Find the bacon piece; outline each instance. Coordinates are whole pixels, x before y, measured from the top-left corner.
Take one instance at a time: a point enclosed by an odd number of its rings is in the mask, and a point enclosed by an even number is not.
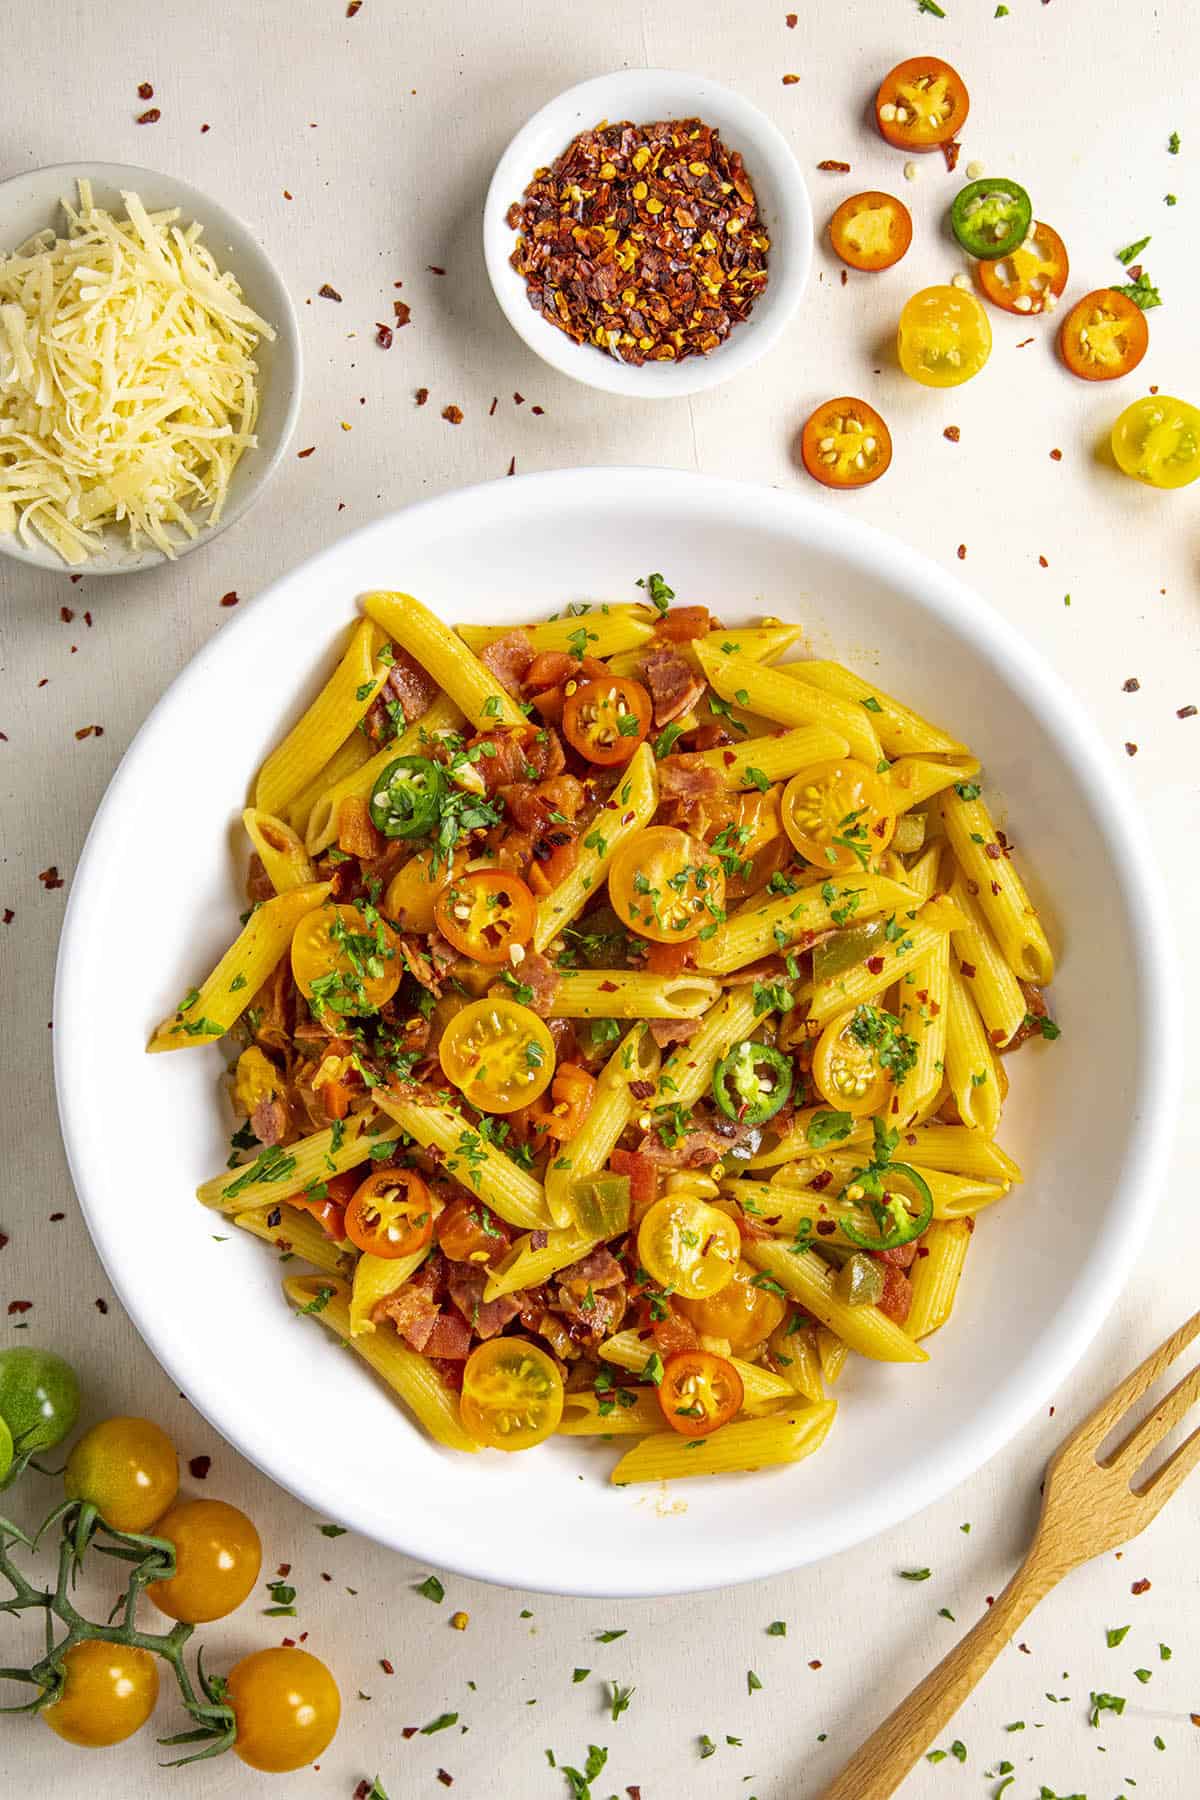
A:
[[[435,1308],[433,1311],[424,1311],[412,1320],[403,1330],[402,1334],[411,1347],[419,1353],[423,1353],[442,1314]]]
[[[506,691],[514,696],[520,694],[522,682],[533,662],[536,654],[532,640],[526,630],[518,628],[483,647],[478,653],[479,658]]]
[[[608,1166],[612,1173],[627,1176],[630,1182],[631,1201],[635,1216],[641,1210],[649,1207],[655,1200],[657,1193],[657,1168],[654,1160],[636,1151],[616,1149],[610,1155]]]
[[[577,864],[579,855],[578,840],[564,827],[556,827],[532,844],[532,861],[527,873],[528,884],[536,897],[548,894],[568,876]]]
[[[911,1307],[913,1289],[909,1277],[892,1263],[885,1263],[884,1267],[884,1290],[877,1304],[880,1311],[899,1325],[903,1325],[908,1318]]]
[[[722,1121],[721,1125],[697,1123],[682,1136],[676,1145],[666,1146],[657,1131],[649,1132],[638,1145],[638,1154],[649,1157],[659,1168],[674,1169],[705,1167],[721,1160],[735,1150],[745,1146],[755,1128],[737,1126],[731,1121]]]
[[[419,984],[436,996],[441,996],[441,981],[430,959],[435,940],[430,938],[424,946],[421,939],[413,934],[399,937],[399,951],[403,965]]]
[[[442,1311],[437,1316],[422,1349],[427,1356],[454,1360],[464,1360],[470,1355],[472,1335],[470,1327],[457,1313]]]
[[[447,1278],[450,1298],[469,1328],[483,1340],[495,1336],[522,1311],[522,1301],[518,1295],[508,1294],[490,1302],[482,1300],[489,1271],[482,1266],[466,1263],[452,1263]]]
[[[250,857],[246,880],[246,892],[248,901],[253,905],[268,900],[274,896],[276,891],[259,854],[255,851]]]
[[[403,650],[393,644],[393,663],[383,692],[390,691],[402,706],[406,724],[411,724],[427,712],[440,691],[437,684],[427,671]]]
[[[1026,1001],[1026,1016],[1008,1043],[999,1046],[1001,1053],[1006,1054],[1018,1048],[1030,1039],[1041,1035],[1040,1020],[1048,1016],[1048,1009],[1043,990],[1030,983],[1021,981],[1020,985]]]
[[[658,763],[660,802],[675,800],[691,803],[723,792],[723,784],[719,772],[692,754],[685,753],[665,758]]]
[[[578,1287],[580,1293],[584,1293],[589,1285],[597,1292],[615,1286],[624,1279],[623,1272],[619,1263],[605,1245],[599,1245],[560,1272],[557,1278],[560,1283]]]
[[[530,949],[517,969],[518,977],[532,989],[532,998],[529,1003],[532,1009],[543,1016],[548,1012],[560,985],[560,975],[551,963],[539,952]]]
[[[643,658],[642,673],[654,701],[654,724],[660,727],[688,712],[704,695],[706,682],[697,675],[689,662],[669,645],[649,649]]]
[[[374,1311],[375,1322],[389,1320],[401,1336],[408,1337],[409,1332],[423,1321],[427,1323],[426,1337],[438,1315],[438,1304],[429,1294],[410,1281],[377,1304]],[[423,1349],[423,1342],[413,1347]]]
[[[689,1042],[701,1028],[702,1021],[698,1019],[666,1019],[650,1021],[650,1032],[656,1044],[663,1048],[673,1044]]]
[[[290,1121],[289,1109],[286,1100],[277,1094],[262,1097],[254,1107],[250,1120],[251,1129],[263,1145],[277,1145],[284,1142],[288,1132]]]
[[[371,819],[368,801],[359,796],[347,795],[339,801],[336,818],[337,847],[347,855],[367,860],[380,856],[385,846],[385,840]]]
[[[657,636],[672,643],[683,643],[705,637],[712,627],[708,608],[701,605],[688,605],[672,608],[656,623],[655,630]]]
[[[614,1286],[601,1291],[584,1287],[578,1291],[560,1283],[558,1304],[568,1323],[568,1332],[574,1342],[599,1343],[619,1329],[628,1301],[623,1279]]]
[[[699,1344],[699,1335],[691,1322],[666,1303],[666,1318],[651,1320],[651,1329],[655,1347],[664,1358],[680,1350],[696,1349]]]

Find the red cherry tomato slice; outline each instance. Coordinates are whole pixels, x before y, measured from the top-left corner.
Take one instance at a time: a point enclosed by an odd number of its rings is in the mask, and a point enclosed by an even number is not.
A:
[[[701,1438],[709,1435],[736,1415],[743,1403],[743,1383],[735,1366],[728,1359],[703,1350],[681,1350],[665,1359],[662,1380],[657,1390],[659,1402],[666,1424],[686,1438]]]
[[[865,402],[852,397],[843,396],[824,403],[807,420],[802,432],[801,451],[806,469],[817,481],[829,487],[843,489],[862,487],[878,479],[890,465],[892,450],[890,434],[881,416]]]
[[[951,66],[935,57],[916,57],[905,60],[890,71],[879,87],[875,105],[878,129],[888,143],[914,153],[934,150],[955,137],[968,117],[969,97],[962,79]]]
[[[566,697],[563,710],[563,731],[573,748],[591,762],[605,766],[621,765],[627,762],[647,736],[652,722],[653,708],[649,693],[639,682],[615,677],[584,682]]]
[[[912,241],[912,220],[908,209],[895,197],[879,191],[867,191],[844,200],[832,216],[829,229],[832,247],[841,260],[856,270],[874,272],[890,268],[905,255]]]
[[[1100,289],[1087,294],[1075,305],[1063,321],[1059,338],[1060,352],[1068,368],[1079,377],[1091,381],[1116,379],[1130,372],[1140,363],[1148,348],[1149,334],[1145,314],[1125,294],[1113,289]]]
[[[507,961],[510,945],[526,945],[532,936],[536,917],[535,899],[524,879],[510,871],[480,870],[452,879],[438,894],[434,909],[436,923],[443,936],[464,955],[485,966],[497,966]]]
[[[997,306],[1011,313],[1027,316],[1051,310],[1066,287],[1069,271],[1067,251],[1057,232],[1043,222],[1036,221],[1022,246],[1005,256],[977,262],[976,273],[985,296]]]
[[[433,1232],[433,1203],[429,1190],[420,1175],[410,1170],[388,1167],[375,1170],[360,1184],[346,1210],[345,1224],[347,1237],[364,1253],[386,1258],[398,1258],[415,1252],[429,1242]]]

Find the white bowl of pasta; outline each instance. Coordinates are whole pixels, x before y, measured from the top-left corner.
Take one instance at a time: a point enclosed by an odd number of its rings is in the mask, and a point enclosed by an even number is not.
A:
[[[232,1443],[323,1514],[440,1566],[523,1587],[607,1595],[692,1590],[771,1574],[857,1543],[941,1495],[1005,1443],[1079,1357],[1112,1302],[1152,1213],[1171,1105],[1176,1024],[1165,923],[1139,826],[1092,730],[1054,676],[963,584],[892,541],[793,496],[679,473],[585,469],[492,484],[427,502],[364,528],[285,577],[187,668],[142,728],[102,804],[75,880],[60,951],[54,1042],[62,1128],[87,1220],[118,1293],[170,1374]],[[129,911],[129,891],[161,891],[161,844],[148,819],[188,817],[172,846],[172,905]],[[235,1066],[241,1162],[230,1170],[226,1065]],[[194,757],[194,724],[219,702],[224,728]],[[250,785],[246,843],[231,863],[229,825]],[[129,1182],[128,1120],[154,1184]],[[259,905],[238,933],[251,843]],[[1010,1062],[1000,1044],[1037,1037]]]

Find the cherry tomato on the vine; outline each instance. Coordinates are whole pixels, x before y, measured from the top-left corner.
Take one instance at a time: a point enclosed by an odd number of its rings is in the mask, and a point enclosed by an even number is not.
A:
[[[237,1508],[220,1500],[194,1499],[176,1504],[156,1523],[153,1536],[171,1541],[176,1553],[176,1575],[148,1586],[146,1592],[160,1610],[175,1620],[196,1624],[223,1618],[244,1602],[253,1589],[261,1568],[261,1541],[253,1522]]]
[[[83,1435],[72,1449],[64,1474],[64,1490],[69,1499],[93,1503],[105,1523],[117,1531],[139,1533],[148,1531],[174,1501],[178,1488],[178,1465],[175,1447],[160,1427],[144,1418],[117,1416],[99,1422]]]
[[[741,1409],[744,1393],[742,1380],[735,1366],[726,1358],[700,1349],[678,1351],[665,1359],[662,1379],[656,1391],[666,1424],[683,1436],[692,1439],[708,1436],[733,1417]]]
[[[862,487],[878,479],[891,464],[892,446],[889,430],[879,413],[865,402],[847,395],[824,403],[812,413],[802,430],[801,450],[806,469],[817,481],[829,487],[842,489]]]
[[[10,1430],[16,1453],[53,1448],[71,1432],[78,1418],[80,1402],[78,1381],[72,1366],[55,1353],[25,1346],[15,1346],[0,1352],[0,1415]]]
[[[882,136],[893,146],[911,152],[933,151],[956,136],[967,118],[970,99],[962,79],[952,67],[934,56],[919,56],[902,61],[886,75],[877,93],[875,107],[877,124]]]
[[[127,1739],[144,1725],[153,1711],[159,1694],[159,1675],[155,1656],[144,1649],[87,1638],[73,1645],[63,1658],[64,1685],[59,1699],[41,1710],[40,1716],[59,1737],[82,1748],[106,1747]]]
[[[247,1765],[265,1772],[290,1772],[311,1763],[323,1753],[337,1732],[341,1708],[339,1689],[330,1671],[320,1659],[299,1648],[280,1647],[260,1651],[244,1657],[229,1673],[225,1696],[237,1719],[236,1753]]]
[[[878,191],[867,191],[850,197],[841,203],[832,216],[829,229],[833,249],[842,261],[858,271],[875,272],[890,268],[905,255],[912,241],[912,220],[908,209],[894,196]]]

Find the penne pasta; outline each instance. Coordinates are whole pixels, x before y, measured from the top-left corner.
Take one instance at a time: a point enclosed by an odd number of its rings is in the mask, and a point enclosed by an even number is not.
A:
[[[822,1116],[828,1119],[830,1110],[824,1106],[813,1106],[796,1111],[785,1131],[776,1132],[769,1126],[763,1134],[759,1147],[745,1163],[746,1170],[755,1171],[776,1168],[800,1159],[812,1159],[814,1172],[824,1165],[821,1161],[833,1141],[844,1149],[870,1144],[872,1137],[871,1119],[852,1120],[846,1128],[846,1134],[834,1140],[823,1139],[815,1146],[808,1136],[814,1120]]]
[[[686,1019],[698,1017],[720,997],[720,984],[714,979],[688,972],[675,976],[662,976],[633,970],[560,970],[559,984],[545,1016],[559,1018]]]
[[[605,660],[623,653],[632,654],[655,638],[654,626],[643,610],[634,606],[602,603],[584,606],[556,618],[517,628],[529,639],[535,652],[563,651]],[[457,624],[454,629],[463,642],[476,652],[510,634],[515,627]]]
[[[969,890],[967,878],[959,868],[949,890],[950,899],[963,916],[964,925],[952,933],[952,944],[960,973],[967,982],[988,1034],[994,1044],[1001,1045],[1010,1042],[1023,1023],[1028,1008],[1021,986],[992,934],[978,903]]]
[[[371,592],[363,598],[364,611],[428,672],[436,683],[478,729],[485,730],[500,725],[523,725],[526,719],[517,704],[486,667],[454,632],[413,596],[394,592]]]
[[[671,646],[699,671],[700,665],[695,646],[697,641],[703,641],[714,653],[741,654],[754,662],[773,663],[802,635],[800,627],[777,624],[740,628],[735,631],[710,631],[703,640],[688,640]],[[642,669],[643,651],[637,650],[614,656],[609,663],[610,670],[614,675],[638,677]],[[591,654],[604,655],[602,651]]]
[[[728,790],[759,788],[788,778],[813,763],[848,755],[849,747],[846,738],[822,725],[805,726],[790,731],[751,739],[735,745],[688,754],[688,766],[712,768]]]
[[[390,1327],[369,1335],[351,1336],[348,1288],[331,1277],[314,1276],[285,1279],[282,1290],[297,1313],[310,1314],[367,1362],[399,1396],[431,1437],[448,1448],[473,1454],[479,1447],[461,1425],[457,1396],[444,1384],[430,1362],[407,1346]]]
[[[969,780],[980,772],[980,764],[973,758],[940,761],[922,757],[902,757],[893,764],[888,774],[888,782],[896,798],[895,813],[899,817],[920,806],[955,783]]]
[[[661,1431],[664,1423],[662,1411],[654,1392],[636,1393],[628,1389],[614,1389],[601,1396],[587,1390],[568,1393],[565,1398],[562,1418],[557,1428],[558,1434],[574,1436],[638,1436]]]
[[[431,1106],[411,1101],[396,1101],[380,1089],[374,1094],[379,1107],[408,1135],[424,1146],[442,1152],[441,1167],[486,1203],[501,1218],[520,1229],[542,1229],[553,1223],[541,1183],[511,1160],[501,1149],[480,1134],[459,1111],[447,1106]]]
[[[852,916],[856,921],[887,912],[914,913],[920,900],[910,889],[881,875],[864,874],[860,876],[844,875],[813,883],[775,899],[753,898],[715,930],[713,937],[697,944],[696,966],[714,974],[729,973],[775,951],[782,950],[808,935],[823,932]]]
[[[297,923],[328,898],[331,888],[329,883],[312,883],[275,896],[254,910],[236,939],[200,987],[187,994],[174,1013],[158,1027],[147,1047],[151,1053],[175,1050],[208,1042],[223,1036],[238,1019],[289,947]]]
[[[819,660],[801,660],[784,665],[786,673],[852,704],[859,704],[868,710],[883,749],[890,758],[914,755],[961,754],[966,747],[872,683],[835,661]]]
[[[721,697],[788,727],[818,726],[846,740],[852,755],[874,769],[882,758],[882,749],[869,712],[862,707],[799,681],[782,668],[766,667],[741,654],[727,655],[710,649],[706,640],[698,640],[695,647],[703,673]]]
[[[284,1201],[325,1181],[329,1175],[341,1173],[367,1162],[373,1146],[395,1141],[399,1135],[399,1126],[383,1127],[372,1115],[358,1114],[283,1148],[265,1146],[252,1161],[210,1179],[196,1189],[200,1203],[230,1214]]]
[[[874,1360],[893,1362],[923,1361],[927,1359],[893,1321],[872,1304],[848,1305],[834,1294],[834,1271],[812,1250],[796,1252],[780,1241],[755,1239],[746,1241],[743,1252],[750,1262],[776,1279],[790,1296],[855,1351]]]
[[[944,1085],[951,939],[943,935],[908,972],[912,981],[904,980],[899,985],[898,1014],[902,1029],[916,1047],[916,1060],[900,1091],[900,1117],[907,1123],[925,1115]]]
[[[433,741],[457,730],[464,723],[462,711],[447,696],[439,695],[429,709],[392,741],[318,794],[313,801],[308,815],[305,843],[310,856],[319,855],[337,840],[338,808],[344,799],[351,798],[368,801],[380,776],[398,757],[422,754]]]
[[[658,801],[657,779],[651,745],[644,742],[632,756],[626,771],[584,838],[574,869],[538,902],[533,945],[540,952],[576,917],[590,897],[599,890],[605,878],[609,862],[620,844],[653,817]]]
[[[276,893],[283,893],[314,883],[316,877],[303,843],[298,834],[284,821],[251,807],[243,811],[243,823]]]
[[[489,1271],[484,1293],[485,1304],[502,1296],[540,1285],[584,1256],[603,1240],[573,1223],[562,1228],[526,1234],[516,1240],[507,1252]]]
[[[795,1463],[817,1450],[828,1434],[836,1412],[836,1402],[828,1401],[756,1419],[736,1420],[707,1438],[686,1439],[671,1431],[650,1436],[624,1453],[609,1477],[615,1487],[636,1483],[751,1470]]]
[[[909,1272],[912,1285],[911,1305],[904,1329],[914,1340],[926,1337],[941,1327],[950,1316],[974,1226],[973,1218],[966,1216],[952,1220],[936,1221],[923,1236],[918,1256]]]
[[[955,788],[943,792],[938,804],[946,835],[963,876],[976,884],[979,906],[1013,972],[1019,979],[1045,986],[1053,980],[1054,960],[1041,920],[1014,865],[1008,843],[1002,845],[989,810],[973,783],[962,792]]]
[[[780,1170],[776,1179],[768,1185],[769,1202],[756,1190],[750,1196],[755,1204],[762,1206],[765,1218],[777,1213],[781,1219],[780,1231],[793,1230],[793,1220],[806,1216],[804,1207],[789,1206],[789,1189],[808,1189],[812,1181],[828,1175],[833,1179],[815,1197],[819,1209],[810,1215],[820,1218],[819,1201],[825,1201],[833,1218],[835,1211],[833,1203],[870,1160],[869,1154],[840,1150],[827,1152],[807,1165],[796,1164],[796,1178],[792,1180],[792,1170]],[[979,1211],[1005,1196],[1009,1190],[1008,1180],[989,1180],[915,1164],[930,1190],[934,1203],[934,1218],[952,1218]],[[855,1218],[852,1222],[869,1231],[875,1229],[864,1215],[863,1219]],[[742,1187],[742,1182],[729,1183],[730,1191]],[[831,1243],[840,1241],[839,1233],[829,1237]],[[897,1149],[897,1161],[905,1160]]]
[[[960,1117],[966,1126],[979,1128],[990,1138],[998,1126],[1002,1100],[999,1065],[971,993],[958,969],[952,965],[949,976],[946,1060],[946,1074]]]
[[[803,1315],[795,1312],[771,1335],[769,1352],[772,1366],[789,1387],[809,1401],[820,1403],[826,1398],[815,1329],[807,1324],[796,1328],[797,1322]]]
[[[395,1294],[428,1257],[430,1248],[429,1244],[400,1257],[383,1257],[368,1253],[360,1254],[354,1266],[349,1310],[350,1336],[357,1337],[377,1329],[372,1314],[379,1302]]]
[[[752,984],[743,984],[732,989],[705,1015],[699,1032],[688,1042],[676,1047],[662,1065],[655,1093],[648,1105],[690,1107],[709,1086],[716,1063],[727,1054],[735,1043],[749,1036],[753,1029],[767,1017],[771,1007],[760,1012]],[[791,989],[788,983],[777,983],[790,996]]]
[[[278,1204],[271,1206],[262,1206],[235,1214],[233,1222],[236,1226],[276,1248],[286,1257],[296,1257],[316,1268],[338,1276],[346,1276],[353,1266],[354,1254],[329,1238],[315,1219],[308,1213]]]
[[[816,1330],[817,1351],[823,1378],[830,1385],[835,1384],[843,1372],[849,1355],[848,1346],[827,1327],[819,1326]]]
[[[276,816],[310,784],[369,710],[388,676],[390,663],[379,656],[377,631],[370,619],[363,619],[353,630],[348,648],[328,682],[286,737],[265,761],[255,782],[254,805],[260,810]]]
[[[938,944],[944,941],[961,916],[946,900],[935,898],[918,911],[912,924],[906,927],[901,937],[843,974],[815,984],[809,1018],[823,1021],[849,1008],[872,1001],[909,974]]]
[[[903,1148],[896,1153],[915,1166],[936,1168],[989,1181],[1022,1182],[1024,1178],[1019,1165],[981,1131],[967,1127],[929,1123],[903,1135]]]
[[[547,1167],[545,1178],[546,1205],[555,1224],[562,1227],[574,1221],[570,1196],[573,1182],[603,1170],[612,1151],[640,1104],[630,1092],[630,1082],[654,1082],[659,1072],[660,1052],[649,1031],[640,1023],[630,1030],[602,1069],[588,1114],[575,1136],[558,1151]]]
[[[304,837],[312,806],[320,794],[366,762],[372,753],[372,743],[361,729],[355,729],[301,792],[285,806],[284,811],[287,821],[300,837]]]

